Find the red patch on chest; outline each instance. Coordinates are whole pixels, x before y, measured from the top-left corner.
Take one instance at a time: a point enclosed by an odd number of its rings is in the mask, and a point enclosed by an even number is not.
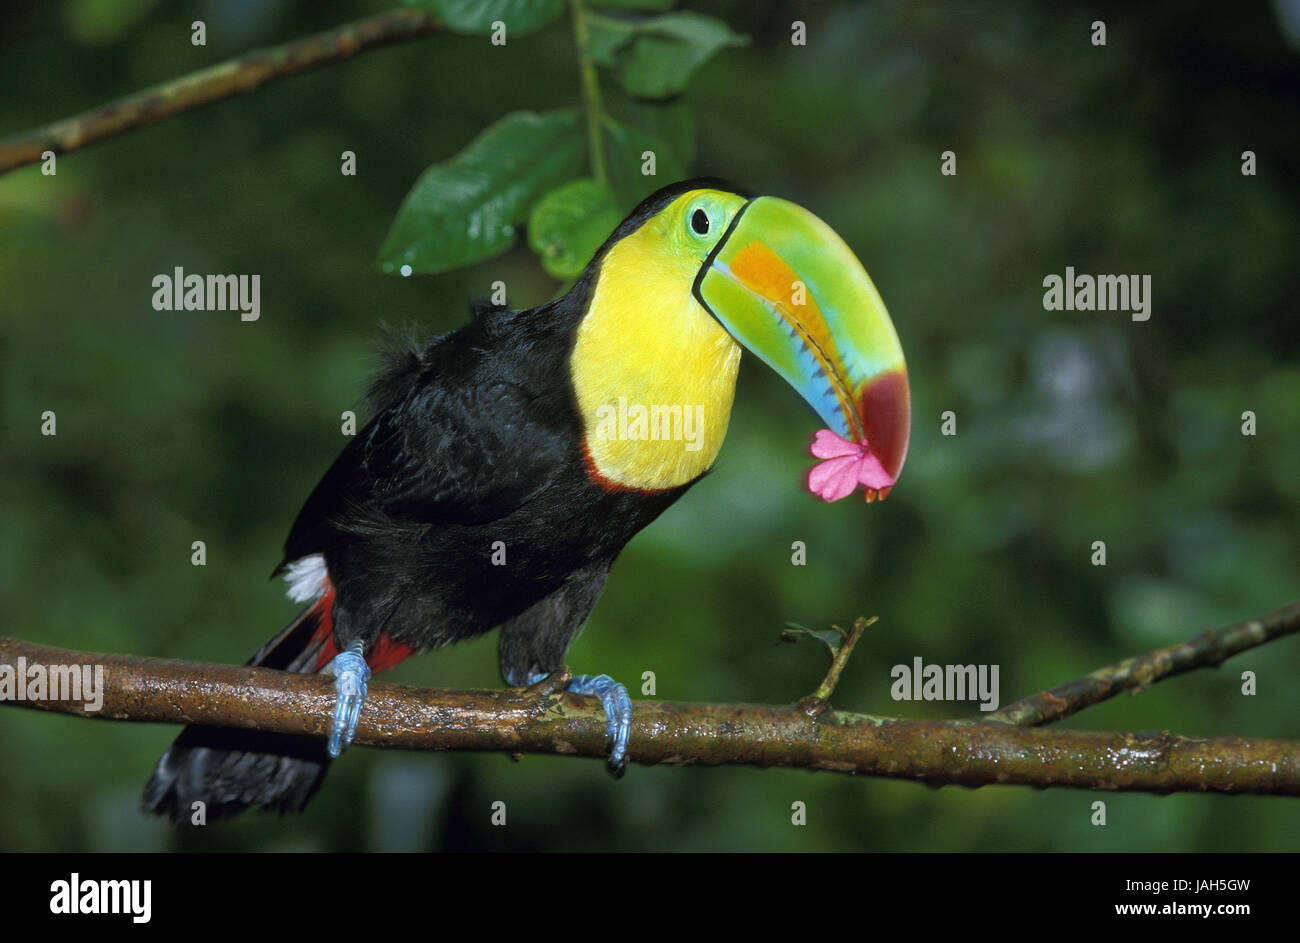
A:
[[[581,446],[581,455],[588,480],[599,487],[603,491],[608,494],[627,493],[651,496],[659,495],[670,489],[659,489],[645,488],[623,485],[608,478],[601,473],[596,464],[585,438]]]

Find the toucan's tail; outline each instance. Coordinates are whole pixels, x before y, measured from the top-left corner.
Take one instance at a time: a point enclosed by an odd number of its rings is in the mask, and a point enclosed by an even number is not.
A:
[[[143,811],[169,816],[175,821],[188,821],[197,811],[196,803],[203,803],[206,819],[212,820],[258,806],[283,812],[300,811],[322,782],[329,763],[325,738],[216,727],[187,726],[162,756],[142,793]],[[329,616],[333,600],[332,590],[303,612],[258,651],[246,664],[311,674],[324,666],[335,653]]]

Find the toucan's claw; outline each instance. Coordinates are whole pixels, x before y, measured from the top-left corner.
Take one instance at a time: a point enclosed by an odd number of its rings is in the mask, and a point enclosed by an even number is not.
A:
[[[542,698],[548,698],[560,692],[568,690],[573,675],[567,667],[563,666],[552,672],[537,672],[529,674],[526,678],[523,685],[529,694]],[[511,680],[507,678],[507,683],[514,684]]]
[[[354,739],[361,709],[367,695],[366,682],[372,673],[363,656],[364,647],[358,641],[330,661],[322,671],[335,675],[336,701],[327,748],[331,757],[338,757]]]
[[[575,675],[569,685],[569,691],[577,694],[592,695],[599,697],[606,712],[607,718],[608,755],[607,762],[608,769],[615,778],[621,778],[627,767],[627,749],[633,716],[632,703],[625,686],[615,681],[607,675]]]

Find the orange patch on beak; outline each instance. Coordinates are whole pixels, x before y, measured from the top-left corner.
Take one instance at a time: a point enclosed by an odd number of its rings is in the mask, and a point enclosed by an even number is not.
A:
[[[761,242],[751,242],[737,252],[730,265],[733,275],[751,290],[775,302],[782,299],[789,305],[794,283],[798,280],[794,270],[778,255]]]
[[[863,433],[860,416],[854,408],[853,397],[844,379],[836,368],[839,353],[833,338],[825,326],[825,318],[810,291],[785,260],[763,243],[755,241],[747,244],[736,252],[730,264],[730,272],[743,286],[775,307],[786,324],[794,330],[813,355],[832,386],[850,430],[859,438]],[[802,288],[802,297],[795,303],[796,284]]]

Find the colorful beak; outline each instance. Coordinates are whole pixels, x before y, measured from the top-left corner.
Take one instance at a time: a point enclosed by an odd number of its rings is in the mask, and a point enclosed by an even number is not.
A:
[[[906,457],[910,426],[910,398],[904,357],[892,321],[870,277],[848,246],[824,221],[797,205],[775,197],[758,197],[741,208],[699,272],[694,285],[695,296],[737,341],[763,360],[799,392],[835,434],[864,448],[892,480],[897,478]],[[867,488],[868,500],[884,495],[889,488]]]

